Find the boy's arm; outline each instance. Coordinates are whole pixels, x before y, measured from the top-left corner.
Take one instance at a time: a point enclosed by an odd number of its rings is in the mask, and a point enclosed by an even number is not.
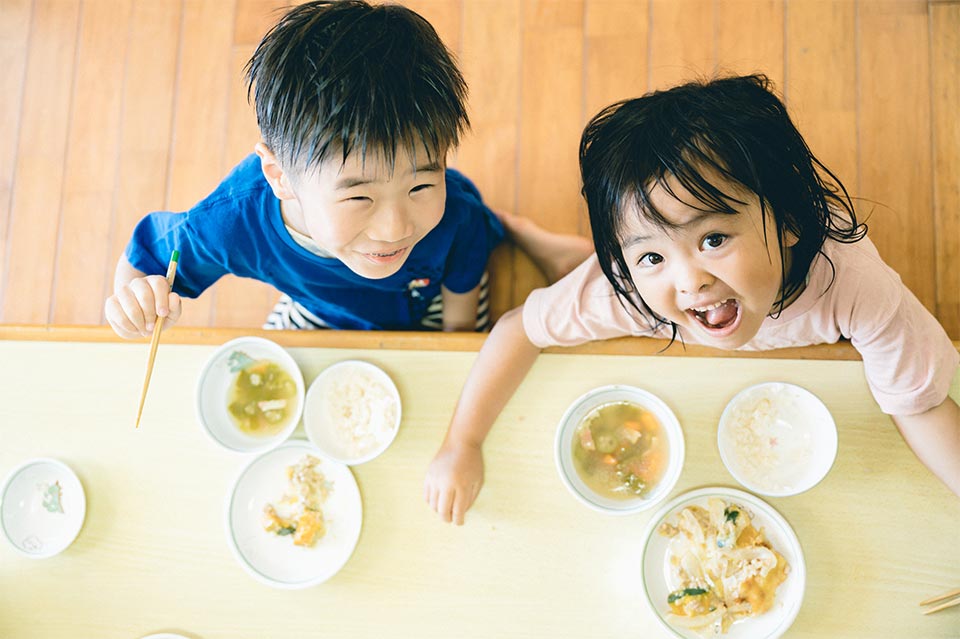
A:
[[[443,308],[442,313],[443,330],[447,332],[452,331],[476,331],[477,313],[480,291],[480,284],[476,288],[461,295],[448,290],[445,286],[441,286],[441,291]]]
[[[893,416],[894,421],[907,443],[924,465],[929,469],[960,498],[960,407],[949,397],[938,406],[918,415]]]
[[[165,328],[179,320],[182,310],[180,295],[172,293],[164,275],[147,275],[130,264],[124,254],[118,261],[114,279],[114,294],[105,301],[104,310],[105,319],[119,336],[129,339],[134,339],[150,335],[157,317],[165,317]]]
[[[510,311],[498,320],[482,348],[468,376],[443,443],[428,469],[424,489],[424,497],[431,507],[447,522],[463,523],[464,514],[474,501],[483,483],[482,443],[505,405],[517,389],[539,355],[540,349],[530,342],[523,328],[522,307]]]

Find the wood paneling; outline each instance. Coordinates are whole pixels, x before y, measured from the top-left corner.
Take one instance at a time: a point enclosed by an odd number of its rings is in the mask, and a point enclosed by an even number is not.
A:
[[[515,0],[489,0],[483,3],[467,3],[464,7],[462,45],[459,55],[463,73],[469,88],[469,113],[472,129],[454,155],[452,163],[474,181],[483,195],[485,201],[493,210],[518,211],[518,144],[520,115],[521,23],[521,5]],[[490,262],[490,305],[493,316],[498,316],[516,305],[513,278],[514,248],[507,243],[495,250]],[[497,42],[497,46],[491,47],[490,42]]]
[[[132,0],[103,0],[83,4],[66,159],[53,293],[55,302],[51,307],[51,322],[93,324],[101,321],[104,292],[102,284],[112,267],[108,259],[119,154],[121,99],[123,92],[123,73],[129,36]],[[86,290],[94,294],[78,295],[72,292]]]
[[[185,210],[212,191],[224,176],[222,168],[226,143],[227,119],[230,89],[236,78],[232,76],[231,59],[234,21],[223,17],[234,15],[234,2],[227,0],[195,0],[185,4],[182,26],[174,125],[168,193],[166,206],[168,210]],[[188,326],[203,326],[212,323],[214,301],[217,291],[213,290],[193,300],[185,300],[181,323]]]
[[[933,112],[934,169],[934,223],[936,242],[936,315],[955,339],[960,333],[960,121],[957,116],[960,111],[960,3],[932,5],[930,14],[932,47],[931,63]]]
[[[289,0],[236,0],[236,5],[233,44],[238,46],[255,48],[263,36],[280,18],[284,14],[284,10],[296,3]]]
[[[814,154],[837,176],[851,193],[859,192],[857,177],[857,111],[856,6],[847,0],[788,3],[786,40],[787,46],[786,73],[790,80],[784,88],[790,113]]]
[[[28,42],[33,4],[32,0],[11,1],[0,3],[0,68],[5,71],[0,77],[0,125],[0,302],[3,294],[8,268],[7,260],[8,246],[8,228],[11,210],[21,115]],[[4,315],[0,305],[0,319]]]
[[[717,4],[716,47],[718,68],[723,73],[736,73],[749,74],[757,72],[765,73],[779,87],[783,88],[784,66],[784,2],[777,0],[726,0]]]
[[[403,3],[423,14],[457,55],[470,88],[469,107],[473,128],[449,161],[475,181],[491,207],[529,217],[552,230],[590,235],[579,191],[577,147],[583,124],[605,104],[718,72],[765,72],[772,78],[813,151],[847,185],[883,256],[957,340],[960,336],[960,130],[955,118],[960,96],[960,3],[902,0],[408,0]],[[184,210],[209,193],[258,139],[253,110],[246,100],[241,70],[264,33],[294,0],[5,0],[0,7],[0,185],[0,322],[101,324],[103,299],[112,289],[112,270],[137,221],[151,210]],[[259,326],[277,294],[264,284],[226,277],[198,300],[188,303],[182,323],[188,326]],[[520,302],[545,279],[525,256],[508,244],[496,251],[490,265],[494,317]]]
[[[664,89],[685,81],[708,76],[714,73],[716,62],[716,3],[711,0],[651,0],[649,82],[650,89]]]
[[[585,48],[584,124],[604,107],[621,99],[640,96],[647,91],[648,79],[649,7],[648,2],[640,0],[604,0],[588,2],[584,32]]]
[[[579,230],[579,184],[577,158],[577,146],[583,122],[583,2],[565,2],[524,0],[522,21],[520,147],[519,181],[521,187],[517,212],[554,231],[576,234]],[[515,293],[520,295],[546,283],[544,277],[523,253],[515,252],[514,269]]]
[[[112,293],[114,266],[124,250],[137,222],[148,212],[163,209],[166,204],[166,197],[181,17],[181,3],[174,0],[135,0],[131,16],[120,123],[121,128],[116,193],[109,251],[103,285],[105,297]],[[66,295],[62,287],[57,294]]]
[[[36,0],[32,20],[16,161],[6,263],[8,271],[0,305],[0,320],[12,323],[47,323],[50,318],[52,286],[62,199],[63,179],[74,72],[80,7],[78,0]],[[84,295],[87,291],[74,291],[74,295]]]
[[[861,212],[869,217],[870,234],[882,256],[931,312],[935,312],[935,269],[931,161],[931,114],[927,4],[921,1],[895,0],[875,0],[859,4],[860,42],[859,105],[860,173],[859,194],[876,204],[861,202]]]

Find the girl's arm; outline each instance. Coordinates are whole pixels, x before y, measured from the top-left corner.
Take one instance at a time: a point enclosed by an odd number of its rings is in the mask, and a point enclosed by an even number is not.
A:
[[[523,328],[522,307],[510,311],[498,320],[482,348],[467,378],[444,441],[428,469],[424,487],[424,499],[446,521],[462,525],[466,510],[473,504],[483,483],[482,443],[505,405],[517,389],[539,355],[540,349],[530,342]]]
[[[924,465],[929,469],[960,498],[960,407],[950,398],[948,398],[938,406],[918,415],[892,416],[907,443]]]
[[[472,331],[476,330],[478,304],[480,295],[480,284],[474,289],[462,294],[454,293],[441,285],[442,307],[442,322],[444,331]]]

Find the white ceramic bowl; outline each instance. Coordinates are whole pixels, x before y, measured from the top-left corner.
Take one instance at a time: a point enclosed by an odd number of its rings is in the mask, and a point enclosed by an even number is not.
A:
[[[714,497],[738,504],[750,512],[753,526],[761,530],[770,545],[786,559],[790,567],[785,580],[777,589],[773,607],[764,614],[739,620],[723,635],[724,639],[775,639],[782,636],[789,628],[799,612],[804,597],[806,576],[804,557],[798,538],[789,523],[771,506],[759,498],[739,490],[721,487],[708,487],[684,493],[661,507],[652,517],[645,531],[642,564],[643,591],[648,604],[661,624],[675,637],[683,639],[700,639],[701,635],[691,630],[673,626],[669,619],[668,594],[681,586],[673,581],[670,569],[670,538],[658,533],[660,525],[686,507],[696,505],[705,507],[709,498]]]
[[[28,460],[13,470],[5,480],[0,497],[0,527],[9,542],[19,553],[32,558],[46,558],[58,554],[67,548],[77,536],[84,522],[86,505],[83,487],[73,470],[58,460],[46,458]]]
[[[215,351],[203,369],[198,380],[196,396],[196,407],[198,418],[205,432],[218,444],[230,450],[245,453],[263,452],[277,446],[290,437],[300,421],[304,403],[305,387],[302,374],[297,364],[285,349],[270,340],[257,337],[242,337],[225,343]],[[240,369],[232,365],[230,358],[235,353],[243,353],[253,360],[267,359],[279,365],[292,377],[297,387],[296,407],[282,430],[268,437],[257,437],[244,433],[237,427],[228,411],[228,395]]]
[[[264,530],[260,520],[265,504],[276,504],[290,490],[285,470],[308,454],[319,458],[318,450],[307,441],[296,439],[287,442],[257,457],[248,463],[236,480],[226,502],[225,525],[228,544],[234,556],[246,572],[262,583],[279,589],[301,589],[322,583],[338,572],[348,561],[358,541],[362,524],[362,504],[358,487],[350,469],[344,465],[322,457],[319,469],[332,484],[332,490],[322,508],[327,532],[311,548],[295,546],[289,536],[278,536]]]
[[[793,384],[774,382],[755,385],[740,392],[728,404],[720,418],[717,439],[721,458],[730,473],[741,485],[758,494],[780,497],[799,494],[818,484],[831,468],[837,455],[838,441],[836,425],[829,411],[822,401],[807,390]]]
[[[401,402],[397,387],[387,373],[371,363],[355,360],[345,360],[334,364],[323,370],[312,383],[307,393],[304,412],[304,426],[307,437],[327,458],[349,465],[355,465],[370,461],[385,451],[396,437],[401,421]],[[349,427],[348,419],[356,419],[353,429]],[[371,394],[371,386],[378,390]]]
[[[635,387],[623,385],[609,385],[592,390],[577,399],[566,411],[560,421],[555,438],[555,460],[562,481],[576,499],[592,509],[609,514],[625,515],[649,509],[668,495],[678,480],[683,465],[685,453],[683,432],[674,414],[664,402],[649,392]],[[660,481],[654,489],[645,496],[625,500],[615,499],[599,494],[587,486],[579,476],[574,466],[572,449],[573,441],[577,428],[588,414],[600,406],[617,402],[628,402],[638,405],[652,413],[660,423],[668,439],[669,453],[668,464]]]

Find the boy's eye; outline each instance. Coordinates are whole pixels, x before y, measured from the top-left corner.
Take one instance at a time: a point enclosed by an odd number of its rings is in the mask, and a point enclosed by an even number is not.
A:
[[[702,247],[706,249],[715,249],[720,247],[726,240],[728,236],[718,233],[714,233],[705,237],[702,243]]]
[[[646,253],[637,261],[638,265],[648,267],[655,266],[663,262],[663,258],[661,255],[654,253]]]
[[[414,187],[410,190],[410,194],[414,193],[431,188],[435,186],[434,184],[422,184]]]
[[[354,196],[347,198],[346,202],[347,201],[352,202],[361,202],[372,201],[370,197],[364,196]]]

